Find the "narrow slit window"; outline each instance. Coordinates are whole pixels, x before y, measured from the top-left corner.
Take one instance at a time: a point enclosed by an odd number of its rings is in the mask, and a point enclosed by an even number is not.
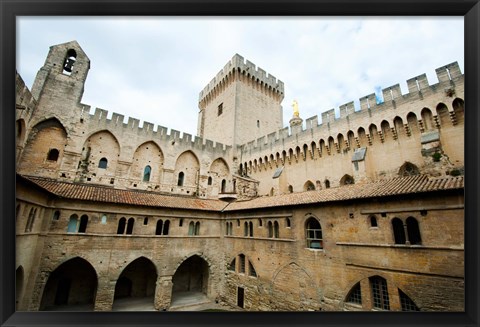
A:
[[[180,172],[178,176],[177,186],[183,186],[184,182],[184,172]]]
[[[148,165],[147,165],[144,170],[143,180],[144,182],[148,182],[150,181],[151,171],[151,167]]]

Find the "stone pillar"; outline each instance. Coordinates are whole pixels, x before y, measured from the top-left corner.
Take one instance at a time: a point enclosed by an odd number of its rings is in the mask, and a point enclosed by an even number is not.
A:
[[[94,311],[111,311],[113,306],[116,281],[110,281],[106,275],[104,278],[100,277],[98,281],[97,291],[96,293],[94,307]]]
[[[173,284],[172,280],[173,276],[159,276],[157,280],[155,293],[154,306],[156,310],[166,310],[170,307],[172,294]]]
[[[31,299],[28,306],[28,311],[39,311],[44,290],[50,274],[49,272],[41,271],[38,275],[32,290],[27,287],[23,296],[28,298],[31,293]]]

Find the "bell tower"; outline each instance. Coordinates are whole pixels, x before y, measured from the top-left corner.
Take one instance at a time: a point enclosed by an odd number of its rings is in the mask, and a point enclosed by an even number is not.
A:
[[[277,79],[252,63],[244,60],[242,56],[236,54],[207,86],[199,94],[199,113],[197,133],[200,137],[232,146],[241,145],[281,129],[283,122],[283,115],[281,103],[284,97],[284,83]]]
[[[59,110],[70,110],[71,107],[79,104],[83,95],[85,83],[90,66],[90,61],[80,46],[75,40],[67,43],[51,46],[48,55],[42,68],[38,71],[32,87],[32,94],[38,103],[39,110],[48,110],[53,113]]]

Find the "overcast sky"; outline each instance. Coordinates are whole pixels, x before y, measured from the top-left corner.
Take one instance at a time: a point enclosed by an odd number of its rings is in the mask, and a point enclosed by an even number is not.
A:
[[[285,97],[283,101],[284,127],[292,116],[292,102],[295,98],[299,104],[300,115],[304,120],[315,115],[321,120],[321,113],[351,101],[358,103],[359,98],[372,93],[381,94],[381,89],[400,83],[403,94],[407,93],[406,79],[426,73],[430,84],[438,83],[435,68],[457,61],[464,73],[464,36],[463,17],[384,17],[339,18],[327,17],[224,18],[220,17],[138,17],[81,18],[69,17],[18,17],[17,22],[17,70],[30,89],[37,72],[43,65],[50,46],[76,40],[90,59],[91,63],[82,102],[92,107],[91,114],[96,106],[110,112],[116,112],[148,122],[196,135],[199,93],[228,61],[237,53],[285,83]]]

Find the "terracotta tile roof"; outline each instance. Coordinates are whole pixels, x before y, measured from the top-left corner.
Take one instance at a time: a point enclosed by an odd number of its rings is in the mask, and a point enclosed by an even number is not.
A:
[[[26,176],[21,176],[45,190],[61,198],[101,202],[156,207],[203,210],[210,211],[220,211],[228,204],[222,201],[218,200],[199,199],[194,197],[168,195],[145,191],[115,189],[110,187],[96,185],[57,181],[45,178]]]
[[[224,211],[231,211],[273,207],[308,204],[371,198],[417,193],[464,188],[464,180],[463,176],[455,177],[430,178],[425,175],[418,175],[416,176],[402,177],[365,184],[356,184],[333,188],[274,196],[268,196],[256,198],[248,201],[239,201],[231,203]]]
[[[175,195],[168,195],[145,191],[115,189],[108,187],[96,185],[56,181],[51,179],[18,175],[21,177],[37,185],[43,189],[61,198],[112,203],[171,208],[216,211],[231,211],[273,207],[333,202],[357,199],[375,198],[387,196],[439,191],[443,190],[464,189],[464,176],[434,178],[423,175],[396,178],[365,184],[355,184],[334,188],[273,196],[261,197],[246,201],[238,201],[229,204],[219,200],[201,199]]]

